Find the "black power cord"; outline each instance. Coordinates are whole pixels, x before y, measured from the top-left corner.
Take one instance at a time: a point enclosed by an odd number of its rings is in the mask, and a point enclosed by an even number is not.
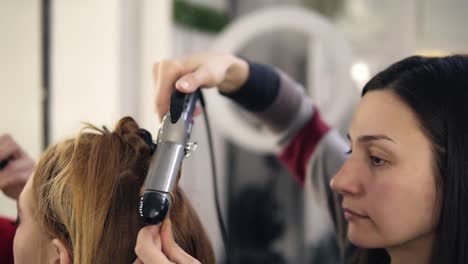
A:
[[[227,232],[226,227],[223,220],[221,211],[219,195],[218,190],[218,186],[216,164],[213,146],[213,143],[210,124],[208,114],[207,114],[205,101],[203,95],[201,91],[199,91],[199,95],[200,103],[202,107],[207,135],[211,164],[213,187],[214,194],[215,198],[215,203],[217,218],[220,227],[221,235],[223,240],[225,251],[226,257],[226,262],[229,263],[229,241]]]

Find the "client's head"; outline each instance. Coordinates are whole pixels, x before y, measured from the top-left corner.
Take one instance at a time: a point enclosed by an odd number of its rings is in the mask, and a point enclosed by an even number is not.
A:
[[[138,231],[143,225],[138,216],[138,204],[141,188],[145,178],[151,155],[150,148],[139,135],[139,127],[133,119],[127,117],[120,120],[113,132],[98,129],[89,125],[74,139],[70,139],[49,148],[43,155],[37,165],[35,171],[25,187],[18,202],[20,222],[17,231],[14,244],[15,263],[78,263],[82,264],[99,263],[132,263],[135,259],[134,249]],[[210,243],[196,214],[181,190],[178,186],[172,194],[173,202],[170,214],[175,239],[179,246],[203,263],[214,263],[214,256]]]

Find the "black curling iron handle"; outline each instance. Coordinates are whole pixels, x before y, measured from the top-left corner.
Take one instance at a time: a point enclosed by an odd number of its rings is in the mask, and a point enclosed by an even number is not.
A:
[[[190,136],[192,125],[192,117],[198,97],[198,93],[184,94],[175,90],[171,97],[169,113],[164,118],[158,133],[157,148],[151,159],[144,185],[144,192],[140,200],[139,209],[139,213],[144,222],[152,225],[161,223],[164,219],[169,211],[171,204],[171,194],[176,185],[177,179],[185,153],[186,147]]]
[[[151,192],[146,192],[141,196],[140,201],[139,209],[140,216],[145,223],[151,225],[156,225],[162,223],[168,212],[171,204],[170,199],[167,194],[162,193],[155,191],[149,191]]]
[[[198,91],[189,94],[185,94],[179,91],[174,89],[171,97],[169,111],[171,123],[176,123],[181,116],[185,122],[190,122],[194,111],[197,100],[198,100],[200,91]]]

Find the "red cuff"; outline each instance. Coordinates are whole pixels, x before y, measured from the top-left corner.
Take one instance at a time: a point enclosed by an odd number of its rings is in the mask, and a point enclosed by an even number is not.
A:
[[[16,230],[16,226],[14,225],[13,221],[8,219],[2,218],[0,218],[0,263],[8,264],[12,264],[14,263],[13,252],[13,241]]]
[[[301,185],[303,185],[305,181],[306,171],[308,163],[312,156],[318,144],[323,137],[331,128],[321,119],[319,111],[315,107],[313,116],[296,135],[279,155],[280,159],[288,168]]]

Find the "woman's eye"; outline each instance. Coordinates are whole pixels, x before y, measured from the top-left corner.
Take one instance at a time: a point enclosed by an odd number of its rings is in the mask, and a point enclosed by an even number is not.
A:
[[[384,165],[386,161],[375,156],[370,156],[371,161],[374,166],[380,166]]]
[[[350,150],[345,152],[345,154],[350,155],[352,153],[352,149],[350,149]]]

